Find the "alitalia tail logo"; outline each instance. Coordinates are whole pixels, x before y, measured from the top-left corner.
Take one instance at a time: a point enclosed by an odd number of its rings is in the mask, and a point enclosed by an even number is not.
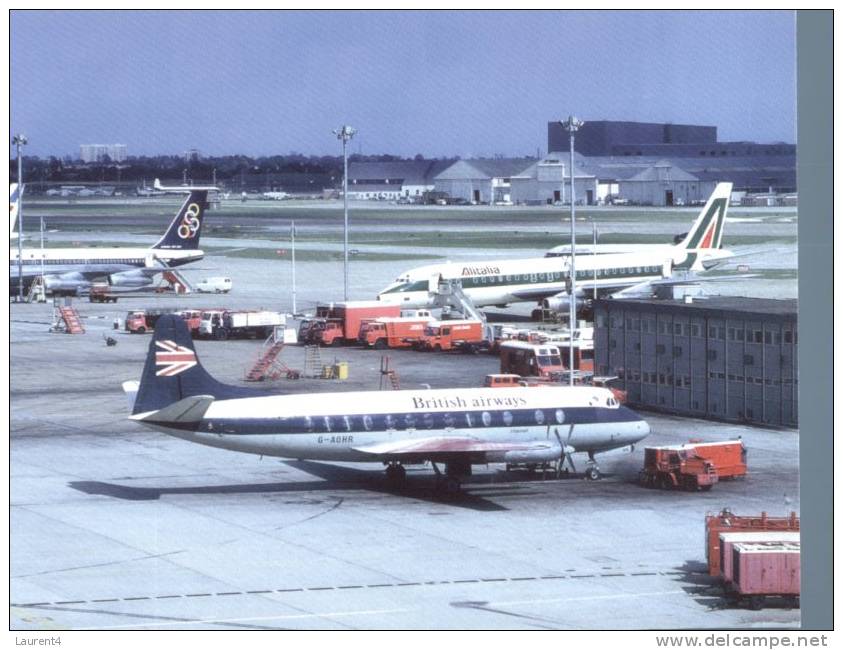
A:
[[[156,376],[163,376],[168,377],[177,375],[197,365],[197,360],[194,351],[186,347],[177,345],[174,341],[166,340],[162,341],[156,341],[156,346],[161,349],[155,352],[156,366],[162,368],[156,372]]]
[[[714,248],[718,247],[727,205],[727,199],[723,198],[718,198],[713,200],[709,208],[695,232],[691,236],[685,247],[691,249]]]

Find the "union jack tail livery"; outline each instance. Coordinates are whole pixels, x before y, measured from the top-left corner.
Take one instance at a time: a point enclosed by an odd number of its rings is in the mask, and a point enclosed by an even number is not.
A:
[[[194,351],[188,348],[177,345],[174,341],[166,340],[164,341],[155,341],[155,345],[160,349],[156,353],[156,367],[160,369],[156,372],[156,376],[163,376],[167,377],[174,376],[192,368],[197,364],[196,356]]]
[[[182,318],[168,314],[159,318],[156,323],[153,342],[150,346],[133,407],[133,414],[159,410],[187,397],[208,396],[218,399],[227,399],[260,396],[268,393],[250,388],[224,384],[213,378],[201,365],[188,329]]]

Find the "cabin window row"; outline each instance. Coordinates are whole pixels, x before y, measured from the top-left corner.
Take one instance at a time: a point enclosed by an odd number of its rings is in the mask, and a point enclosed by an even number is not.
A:
[[[76,259],[49,259],[32,258],[28,259],[24,259],[22,263],[24,266],[29,265],[45,266],[56,265],[83,264],[143,264],[143,259],[119,259],[115,258],[111,259],[84,260]],[[12,267],[16,264],[18,260],[13,260]]]
[[[291,429],[322,433],[422,429],[476,428],[500,426],[528,426],[561,424],[565,423],[565,412],[561,409],[536,410],[466,412],[457,414],[445,413],[412,413],[402,414],[305,417],[292,422]]]
[[[464,287],[473,287],[487,285],[551,282],[562,282],[571,274],[564,272],[544,272],[542,273],[518,274],[507,274],[496,276],[479,276],[461,279]],[[576,278],[583,281],[615,277],[657,274],[661,271],[659,266],[643,266],[639,267],[614,268],[591,270],[576,270]]]

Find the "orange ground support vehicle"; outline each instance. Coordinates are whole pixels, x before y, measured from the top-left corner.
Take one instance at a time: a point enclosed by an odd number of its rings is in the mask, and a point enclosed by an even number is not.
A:
[[[523,377],[538,377],[549,380],[555,380],[561,377],[564,367],[559,354],[559,349],[556,345],[544,344],[536,344],[514,340],[502,342],[499,347],[500,363],[500,372],[517,374]]]
[[[201,323],[201,316],[204,310],[198,309],[189,309],[187,310],[182,310],[175,312],[175,314],[182,317],[187,325],[192,337],[197,337],[200,323]]]
[[[425,328],[431,318],[388,318],[384,317],[365,322],[361,325],[358,340],[363,345],[377,349],[404,347],[412,347],[415,342],[423,337]]]
[[[574,358],[573,359],[574,364],[573,369],[584,372],[594,372],[594,344],[592,339],[585,339],[583,340],[575,340],[573,344],[566,341],[554,343],[558,348],[565,369],[567,370],[570,363],[570,351],[571,345],[573,345]]]
[[[489,342],[485,339],[483,323],[479,320],[450,320],[446,321],[430,321],[425,328],[423,336],[416,346],[421,349],[437,351],[447,351],[458,349],[468,352],[475,352],[488,346]]]
[[[484,387],[497,388],[522,387],[524,384],[520,375],[514,374],[508,374],[502,373],[500,374],[490,374],[485,376],[484,383]]]
[[[791,512],[788,517],[769,517],[766,512],[762,512],[760,516],[739,516],[734,514],[727,508],[715,515],[706,514],[705,521],[706,558],[709,569],[709,575],[718,576],[721,572],[721,553],[719,537],[722,532],[780,531],[800,531],[800,521],[795,512]]]
[[[400,317],[400,306],[378,301],[347,301],[349,302],[327,303],[317,305],[315,318],[303,321],[300,327],[299,340],[304,343],[330,346],[357,343],[363,321],[370,321],[382,317]]]
[[[722,442],[703,442],[691,441],[685,448],[693,447],[697,455],[712,462],[716,469],[720,480],[745,476],[747,472],[746,455],[746,449],[740,439]]]
[[[676,446],[654,447],[645,448],[645,464],[639,475],[640,483],[647,487],[657,487],[662,489],[709,490],[718,480],[716,468],[712,462],[696,454],[693,448],[687,448],[683,445]]]

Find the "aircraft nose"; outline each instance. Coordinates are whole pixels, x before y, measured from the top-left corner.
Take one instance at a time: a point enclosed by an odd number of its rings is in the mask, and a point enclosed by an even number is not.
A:
[[[637,413],[631,409],[622,406],[621,408],[623,409],[628,417],[631,424],[632,425],[628,431],[628,443],[634,443],[646,438],[650,434],[651,430],[649,423],[645,420]]]

